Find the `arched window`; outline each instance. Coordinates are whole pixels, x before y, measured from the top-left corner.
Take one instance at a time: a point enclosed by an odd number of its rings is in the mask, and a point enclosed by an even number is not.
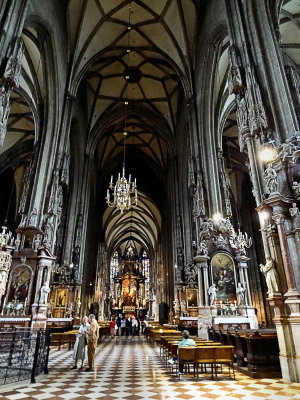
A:
[[[111,259],[110,268],[110,289],[111,293],[114,293],[114,278],[118,271],[119,260],[119,256],[117,251],[116,251]]]
[[[149,292],[150,278],[149,269],[150,263],[147,252],[144,250],[143,250],[141,259],[142,269],[142,274],[145,278],[145,297],[146,299],[149,298]]]

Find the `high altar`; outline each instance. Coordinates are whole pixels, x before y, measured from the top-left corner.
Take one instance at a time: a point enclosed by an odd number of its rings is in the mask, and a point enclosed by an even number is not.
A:
[[[146,314],[147,304],[147,298],[145,285],[146,277],[145,277],[142,264],[137,261],[135,256],[131,247],[129,247],[123,262],[119,264],[113,277],[113,293],[111,293],[112,301],[111,314],[127,313],[135,314],[139,316],[143,316]]]

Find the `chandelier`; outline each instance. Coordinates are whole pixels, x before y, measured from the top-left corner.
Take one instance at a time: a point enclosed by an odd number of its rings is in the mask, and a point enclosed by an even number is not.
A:
[[[125,211],[138,204],[136,178],[133,183],[131,180],[131,175],[129,175],[128,181],[125,176],[125,151],[127,131],[127,115],[125,121],[125,128],[123,133],[124,137],[123,160],[122,176],[118,173],[118,178],[115,184],[113,182],[113,176],[111,176],[111,180],[109,184],[109,188],[107,190],[107,196],[105,197],[108,207],[115,207],[120,210],[121,214]],[[130,42],[131,21],[132,5],[131,7],[131,0],[129,4],[128,15],[128,32],[127,55],[127,72],[125,72],[125,79],[130,82],[130,75],[128,71],[130,70],[129,64],[129,59],[131,51]],[[126,97],[124,103],[127,107],[129,103],[127,94],[128,88],[128,81],[126,84]],[[112,200],[111,195],[110,190],[112,193]]]
[[[136,178],[133,183],[131,180],[131,175],[129,175],[128,181],[125,176],[125,144],[127,133],[128,132],[124,131],[124,155],[122,173],[121,177],[119,172],[118,178],[115,184],[113,182],[113,176],[111,176],[111,180],[109,184],[109,188],[107,190],[107,196],[105,197],[108,207],[115,207],[120,210],[121,214],[125,211],[138,204],[136,180]],[[111,195],[110,191],[112,191],[112,200]]]

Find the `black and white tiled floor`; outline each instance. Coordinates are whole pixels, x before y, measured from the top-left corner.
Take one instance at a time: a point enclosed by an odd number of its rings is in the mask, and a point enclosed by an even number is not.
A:
[[[114,400],[122,399],[133,400],[151,399],[156,400],[187,400],[210,400],[214,399],[223,400],[241,399],[246,400],[281,400],[300,399],[300,383],[286,383],[279,379],[253,379],[239,373],[236,374],[236,380],[223,377],[213,381],[207,376],[201,377],[197,383],[191,376],[185,376],[179,381],[177,376],[169,374],[161,360],[158,347],[152,347],[141,338],[136,337],[132,340],[124,338],[117,343],[112,339],[107,339],[99,345],[96,351],[95,371],[91,373],[81,369],[71,370],[72,362],[72,351],[62,350],[50,350],[49,375],[41,375],[37,384],[24,383],[0,387],[0,400],[63,399],[87,400],[91,399]]]

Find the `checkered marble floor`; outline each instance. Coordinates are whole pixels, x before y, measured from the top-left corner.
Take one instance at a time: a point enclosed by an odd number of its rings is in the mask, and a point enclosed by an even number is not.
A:
[[[99,345],[96,352],[95,372],[86,372],[81,369],[71,370],[72,362],[72,351],[62,350],[51,350],[49,364],[49,375],[41,375],[36,384],[24,383],[0,387],[0,400],[63,399],[91,399],[114,400],[120,399],[135,400],[142,400],[146,399],[161,400],[173,399],[180,400],[210,400],[214,399],[223,400],[241,399],[246,400],[279,400],[300,399],[300,383],[286,383],[279,379],[253,379],[236,372],[236,380],[224,376],[211,380],[208,375],[200,378],[198,382],[191,376],[186,375],[179,380],[177,376],[169,374],[159,356],[159,348],[150,346],[143,338],[136,337],[131,340],[125,337],[117,342],[108,338]]]

